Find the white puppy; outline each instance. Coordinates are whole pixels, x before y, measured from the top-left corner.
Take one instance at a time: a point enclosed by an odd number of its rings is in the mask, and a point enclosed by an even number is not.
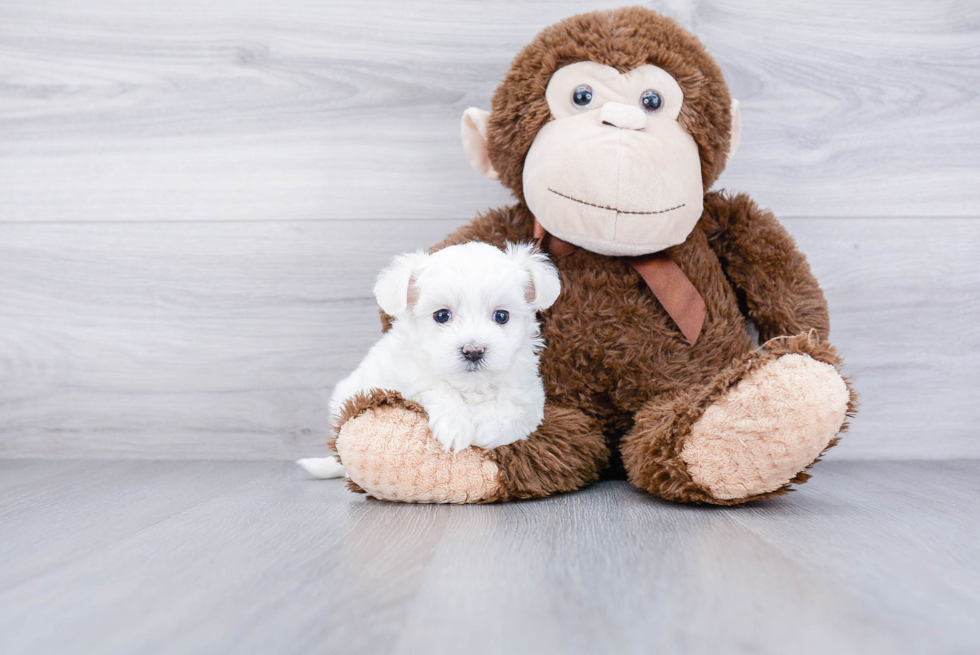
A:
[[[447,450],[460,450],[473,445],[492,449],[527,437],[543,421],[544,389],[538,371],[538,352],[542,345],[535,313],[551,306],[561,290],[557,272],[547,259],[530,245],[509,244],[505,251],[483,243],[475,242],[449,247],[432,254],[421,252],[401,255],[379,275],[374,291],[380,307],[395,318],[393,326],[372,349],[354,372],[337,385],[330,402],[330,411],[335,417],[346,399],[374,388],[399,391],[403,397],[421,403],[428,415],[431,434]],[[303,459],[298,462],[316,477],[339,477],[345,473],[334,458]]]

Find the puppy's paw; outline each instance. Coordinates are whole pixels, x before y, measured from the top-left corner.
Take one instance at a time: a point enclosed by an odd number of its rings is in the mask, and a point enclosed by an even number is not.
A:
[[[498,418],[485,418],[477,422],[475,428],[475,437],[472,443],[480,447],[491,449],[510,444],[528,437],[534,428],[525,424],[526,422],[515,419],[511,420]]]
[[[458,451],[465,449],[473,443],[475,435],[473,424],[472,412],[469,406],[463,402],[458,393],[447,386],[441,385],[419,394],[417,400],[428,416],[428,425],[431,436],[447,451],[451,449]]]
[[[510,444],[528,437],[542,423],[543,413],[540,408],[535,412],[533,408],[507,400],[499,400],[474,406],[473,417],[474,428],[476,433],[473,445],[490,449]]]
[[[429,413],[429,428],[432,435],[442,446],[446,451],[453,450],[457,452],[466,448],[473,444],[476,437],[474,427],[468,413],[459,412],[458,408],[455,410],[433,412],[427,409]]]

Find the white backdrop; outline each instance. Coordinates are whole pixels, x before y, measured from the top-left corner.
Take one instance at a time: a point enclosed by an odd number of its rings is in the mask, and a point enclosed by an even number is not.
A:
[[[7,0],[0,9],[0,457],[291,458],[323,451],[329,389],[379,335],[371,289],[374,273],[395,253],[430,244],[478,212],[510,201],[505,190],[471,171],[459,146],[458,119],[468,105],[485,107],[514,54],[541,28],[569,14],[620,4],[603,2],[464,2],[240,0],[162,2]],[[843,350],[863,401],[861,412],[835,458],[979,457],[980,412],[980,7],[962,2],[674,2],[649,2],[697,33],[718,60],[744,112],[740,152],[717,186],[745,191],[782,218],[809,257],[831,303],[832,340]]]

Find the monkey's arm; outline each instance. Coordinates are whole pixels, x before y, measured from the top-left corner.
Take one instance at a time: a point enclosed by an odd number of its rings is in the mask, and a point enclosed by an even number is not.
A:
[[[712,248],[719,258],[729,279],[735,287],[746,314],[755,324],[763,342],[778,336],[790,336],[814,330],[824,342],[829,335],[829,317],[825,298],[804,256],[797,248],[794,240],[770,212],[762,209],[745,194],[730,195],[714,192],[705,195],[705,211],[702,222]]]

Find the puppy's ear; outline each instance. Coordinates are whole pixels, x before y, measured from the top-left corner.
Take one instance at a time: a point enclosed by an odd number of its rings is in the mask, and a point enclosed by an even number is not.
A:
[[[414,281],[429,255],[421,250],[417,252],[402,254],[395,258],[391,264],[379,273],[374,289],[374,293],[381,309],[388,314],[396,317],[405,313],[417,299],[413,289]]]
[[[526,290],[527,301],[533,305],[536,310],[543,310],[548,308],[556,301],[561,289],[559,276],[557,270],[552,264],[546,255],[537,250],[532,244],[518,244],[508,243],[504,253],[530,274],[530,283]]]

